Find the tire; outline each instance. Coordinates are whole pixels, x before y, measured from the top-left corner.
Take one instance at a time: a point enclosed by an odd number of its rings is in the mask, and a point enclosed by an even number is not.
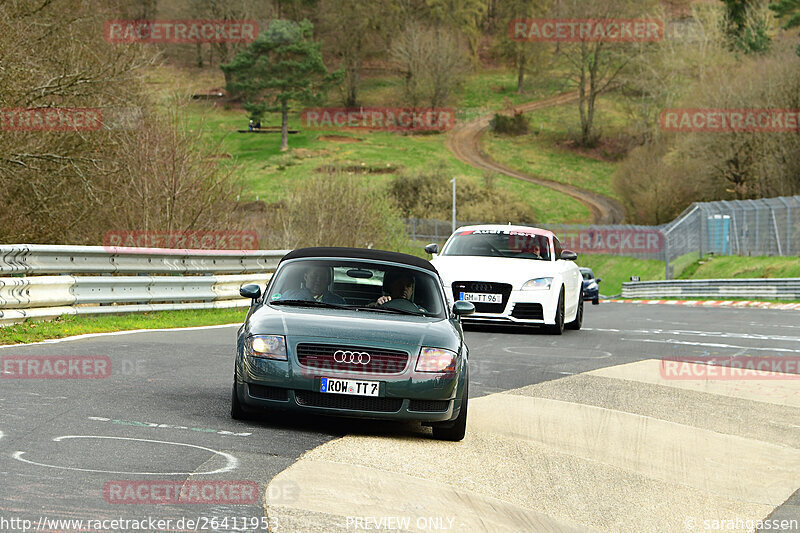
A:
[[[231,405],[231,409],[230,413],[232,419],[239,420],[248,420],[249,418],[248,414],[244,410],[239,400],[237,392],[237,382],[234,377],[234,382],[232,390]]]
[[[582,325],[584,310],[584,301],[582,293],[579,296],[578,309],[576,315],[575,320],[567,324],[565,328],[576,331],[581,329]]]
[[[468,377],[463,390],[461,409],[458,416],[455,421],[442,424],[436,424],[432,426],[434,438],[439,440],[454,441],[460,441],[464,438],[466,431],[468,404]]]
[[[600,304],[599,297],[592,299],[592,305],[598,305]]]
[[[562,288],[559,298],[558,305],[555,314],[555,324],[551,325],[546,328],[549,333],[555,335],[562,335],[564,331],[565,324],[564,323],[564,292]]]

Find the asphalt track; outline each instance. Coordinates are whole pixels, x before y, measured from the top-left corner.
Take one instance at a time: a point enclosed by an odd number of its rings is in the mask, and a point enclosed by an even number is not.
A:
[[[534,331],[471,327],[466,331],[471,353],[471,398],[468,437],[461,443],[438,443],[419,425],[292,416],[267,416],[252,422],[234,422],[228,415],[236,326],[90,336],[41,344],[0,348],[0,356],[77,355],[106,356],[111,360],[111,375],[100,379],[0,379],[0,531],[21,531],[19,519],[31,519],[33,528],[42,518],[86,520],[150,517],[173,520],[170,531],[196,529],[174,525],[183,517],[200,521],[200,531],[234,531],[232,518],[262,519],[277,531],[743,531],[718,527],[721,521],[800,520],[800,379],[738,381],[663,380],[656,359],[673,356],[743,356],[800,357],[800,323],[796,312],[758,309],[702,309],[660,305],[606,304],[587,307],[585,330],[555,337]],[[251,503],[116,503],[103,494],[108,482],[210,480],[256,482],[259,496]],[[38,531],[107,531],[112,529],[49,523]],[[211,528],[203,517],[229,517],[228,527]],[[263,531],[240,522],[238,531]]]

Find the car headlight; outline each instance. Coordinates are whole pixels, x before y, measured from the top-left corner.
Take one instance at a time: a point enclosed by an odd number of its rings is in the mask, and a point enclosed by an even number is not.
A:
[[[587,285],[587,289],[593,290],[598,288],[598,286],[596,282],[592,281],[591,283]]]
[[[416,366],[416,372],[455,372],[456,359],[457,355],[454,351],[438,348],[422,347]]]
[[[532,279],[524,283],[521,290],[549,290],[551,287],[553,279],[552,277],[544,277],[540,278]]]
[[[287,355],[285,341],[285,337],[278,335],[255,335],[245,339],[245,351],[249,356],[266,358],[280,360],[287,360]]]

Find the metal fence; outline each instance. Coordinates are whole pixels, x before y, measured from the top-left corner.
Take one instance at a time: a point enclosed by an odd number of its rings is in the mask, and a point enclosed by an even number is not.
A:
[[[619,255],[664,261],[666,280],[672,278],[672,262],[688,254],[698,254],[699,258],[707,254],[751,256],[787,256],[800,255],[800,196],[751,200],[721,201],[691,204],[677,219],[659,226],[614,225],[518,224],[532,225],[553,231],[567,248],[582,253],[597,253]],[[426,219],[405,219],[409,237],[417,244],[424,245],[431,242],[443,243],[452,233],[451,221]],[[480,223],[458,221],[457,226]]]

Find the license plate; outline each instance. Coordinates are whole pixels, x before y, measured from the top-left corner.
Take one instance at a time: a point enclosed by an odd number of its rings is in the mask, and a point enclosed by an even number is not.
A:
[[[330,393],[369,396],[379,396],[380,382],[374,381],[364,381],[329,378],[321,378],[320,387],[320,392],[325,393]]]
[[[460,295],[461,300],[469,302],[487,303],[502,304],[502,294],[482,293],[473,293],[461,292]]]

